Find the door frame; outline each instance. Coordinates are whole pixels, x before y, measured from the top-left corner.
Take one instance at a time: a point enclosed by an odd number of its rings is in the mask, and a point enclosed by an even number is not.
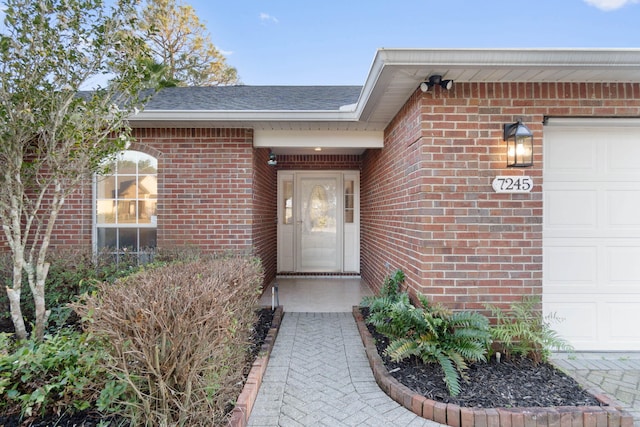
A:
[[[360,273],[360,171],[354,170],[320,170],[316,171],[298,170],[279,170],[277,181],[277,273]],[[337,270],[325,271],[300,270],[299,263],[300,249],[299,245],[301,229],[298,220],[298,188],[299,180],[303,177],[338,177],[337,183],[338,189],[337,200],[338,220],[342,221],[338,229],[340,231],[338,251],[340,255]],[[352,193],[345,197],[345,182],[349,182],[353,189]],[[350,213],[345,215],[345,203],[349,204]],[[349,222],[345,224],[345,217]]]

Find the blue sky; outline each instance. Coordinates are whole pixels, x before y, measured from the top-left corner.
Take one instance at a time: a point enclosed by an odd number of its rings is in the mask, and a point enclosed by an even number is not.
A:
[[[393,0],[340,0],[307,1],[279,0],[182,0],[194,7],[201,19],[205,21],[213,42],[226,56],[229,64],[236,67],[243,83],[249,85],[363,85],[377,48],[436,48],[569,47],[631,47],[640,48],[640,0]]]

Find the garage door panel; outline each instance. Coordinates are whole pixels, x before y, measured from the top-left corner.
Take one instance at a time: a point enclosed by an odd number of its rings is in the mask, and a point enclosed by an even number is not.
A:
[[[551,324],[552,329],[566,339],[578,350],[587,346],[591,343],[598,341],[598,308],[597,303],[585,301],[586,302],[577,302],[570,296],[561,296],[545,297],[544,306],[544,315],[553,314],[560,321]]]
[[[545,203],[547,208],[545,212],[545,221],[548,229],[552,229],[556,228],[563,229],[569,228],[592,229],[597,229],[597,192],[584,190],[567,190],[559,189],[545,191]]]
[[[559,130],[555,135],[545,135],[546,152],[545,155],[545,173],[549,175],[557,174],[561,175],[574,174],[585,174],[592,175],[596,173],[597,167],[597,160],[598,155],[596,142],[589,139],[583,139],[578,136],[575,137],[570,131],[565,131]]]
[[[638,334],[638,329],[639,325],[633,320],[637,318],[637,314],[640,310],[640,298],[637,302],[623,301],[610,301],[605,303],[608,317],[607,322],[603,322],[609,329],[603,332],[603,336],[608,336],[611,343],[617,347],[624,346],[626,350],[640,347],[640,337]]]
[[[608,190],[606,203],[607,201],[608,222],[609,226],[619,228],[629,228],[640,229],[640,190]]]
[[[604,285],[608,287],[614,286],[618,287],[618,292],[636,293],[640,295],[640,246],[609,246],[605,248],[607,265],[606,266],[606,277]]]
[[[597,247],[593,246],[589,247],[583,246],[578,247],[574,246],[551,246],[546,248],[544,253],[545,275],[545,279],[550,288],[558,287],[561,292],[566,292],[567,287],[576,286],[580,286],[581,289],[590,288],[596,289],[597,283]]]
[[[638,144],[638,134],[632,130],[629,132],[619,132],[616,136],[615,140],[608,140],[604,145],[607,152],[605,157],[607,160],[604,171],[607,176],[616,178],[618,174],[627,178],[635,176],[637,180],[640,175],[640,170],[638,167],[638,160],[640,157],[640,144]]]

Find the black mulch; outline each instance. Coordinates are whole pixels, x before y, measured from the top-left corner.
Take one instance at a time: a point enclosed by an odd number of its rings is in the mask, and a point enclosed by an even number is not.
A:
[[[114,417],[105,418],[102,414],[92,411],[84,411],[76,413],[59,415],[52,414],[20,420],[20,416],[6,416],[0,415],[0,427],[82,427],[115,426],[121,427],[128,426],[128,422],[122,418]],[[269,309],[263,309],[258,311],[258,319],[251,336],[251,344],[244,373],[246,377],[265,340],[272,323],[273,317],[273,312]]]
[[[435,401],[455,404],[462,407],[493,408],[526,407],[581,406],[601,406],[600,402],[587,392],[572,378],[563,373],[550,364],[542,363],[537,366],[527,359],[520,359],[509,361],[502,360],[499,364],[493,359],[486,363],[477,363],[470,366],[467,372],[469,380],[461,383],[462,392],[456,397],[450,396],[442,377],[442,372],[439,364],[425,364],[416,357],[399,362],[392,362],[384,353],[389,340],[375,331],[371,325],[367,325],[369,331],[375,339],[377,349],[389,373],[401,383],[417,393]],[[368,312],[363,311],[364,318]]]

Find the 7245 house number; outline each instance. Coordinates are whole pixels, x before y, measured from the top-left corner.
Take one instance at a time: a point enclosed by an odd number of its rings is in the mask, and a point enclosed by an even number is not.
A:
[[[500,193],[526,193],[531,192],[533,185],[533,179],[529,176],[498,176],[492,181],[492,186],[495,192]]]

